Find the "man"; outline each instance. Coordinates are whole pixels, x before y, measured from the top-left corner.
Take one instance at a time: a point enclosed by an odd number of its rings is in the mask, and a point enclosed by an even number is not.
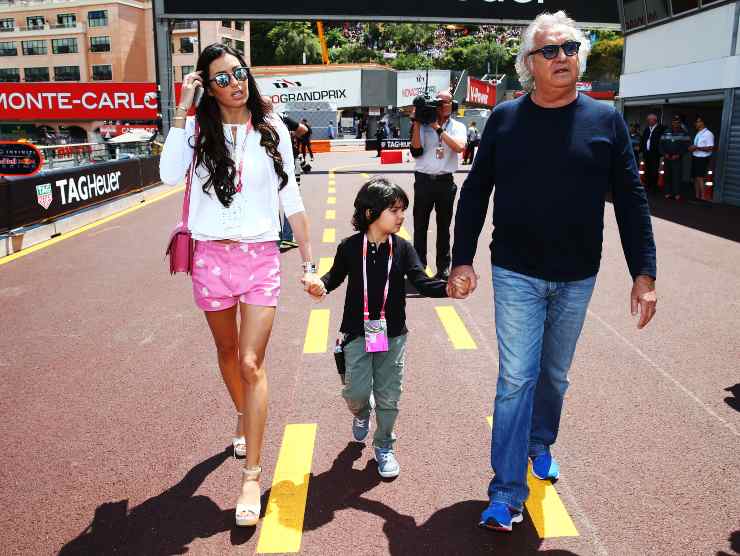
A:
[[[377,152],[376,157],[381,157],[382,149],[382,142],[386,137],[385,127],[382,121],[378,121],[375,134]]]
[[[665,198],[670,199],[681,200],[681,192],[683,173],[683,158],[691,144],[691,139],[683,129],[680,115],[676,114],[672,118],[671,129],[663,133],[661,137],[660,152],[664,159],[667,172],[665,187]]]
[[[480,525],[495,530],[510,531],[514,522],[521,522],[523,505],[528,496],[526,460],[531,459],[535,476],[545,480],[557,479],[560,470],[549,449],[556,441],[569,370],[598,272],[602,247],[605,194],[611,192],[625,256],[634,281],[630,293],[632,315],[641,312],[637,328],[643,328],[655,314],[655,249],[646,194],[640,182],[626,124],[617,111],[577,92],[576,84],[585,67],[591,44],[564,12],[539,15],[524,33],[516,65],[520,80],[530,94],[497,106],[486,124],[477,158],[463,186],[456,216],[452,271],[447,292],[460,299],[475,289],[478,280],[472,264],[494,184],[492,260],[496,334],[498,341],[499,365],[490,459],[495,476],[489,486],[490,503],[480,518]],[[468,282],[464,289],[454,287],[458,277]]]
[[[704,199],[706,189],[705,180],[708,171],[710,158],[714,150],[715,139],[713,134],[706,126],[702,115],[696,115],[695,126],[697,133],[694,138],[693,144],[688,149],[692,154],[692,166],[691,175],[693,179],[696,199],[700,201]]]
[[[327,127],[328,138],[331,140],[335,139],[336,135],[336,133],[334,125],[332,121],[329,121]]]
[[[660,160],[660,152],[659,148],[660,142],[660,138],[665,129],[662,125],[658,123],[658,115],[654,112],[650,112],[647,117],[647,128],[644,130],[641,143],[641,150],[646,168],[646,181],[649,190],[655,191],[657,188]]]
[[[414,245],[423,265],[427,267],[427,234],[432,208],[436,211],[437,236],[436,247],[436,278],[446,280],[449,274],[450,256],[450,227],[457,187],[452,176],[458,167],[458,155],[465,148],[466,138],[466,130],[465,125],[451,118],[452,106],[452,94],[448,91],[442,91],[436,96],[439,103],[437,110],[437,119],[430,124],[422,124],[414,118],[412,122],[412,137],[410,151],[415,160],[415,177],[413,207],[414,229]]]
[[[310,155],[313,162],[314,158],[314,154],[312,150],[311,143],[312,128],[308,123],[307,119],[303,118],[300,123],[305,126],[308,131],[299,138],[300,142],[301,152],[304,162],[307,160],[306,155],[307,150]]]
[[[464,164],[470,164],[474,161],[475,151],[476,147],[480,144],[480,135],[476,125],[476,121],[473,121],[467,131],[467,143],[464,160]]]

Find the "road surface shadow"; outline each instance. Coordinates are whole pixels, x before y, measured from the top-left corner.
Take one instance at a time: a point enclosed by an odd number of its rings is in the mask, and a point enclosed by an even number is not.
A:
[[[740,411],[740,383],[733,386],[726,388],[725,391],[730,392],[734,397],[729,397],[724,398],[725,403],[736,411]]]
[[[330,469],[323,473],[310,476],[304,531],[316,530],[333,521],[336,512],[347,509],[354,509],[381,517],[384,521],[383,529],[388,539],[388,550],[391,555],[461,555],[490,554],[519,556],[537,552],[542,542],[529,518],[517,526],[512,534],[501,534],[476,527],[481,512],[486,507],[487,501],[468,501],[460,502],[436,512],[424,523],[418,524],[413,517],[401,514],[381,502],[366,499],[362,496],[381,482],[375,462],[370,460],[363,469],[353,469],[353,463],[362,456],[364,444],[352,442],[338,454]],[[572,552],[561,550],[546,550],[541,553],[551,556],[576,556]],[[273,485],[273,492],[281,491],[281,484]],[[384,547],[375,547],[374,552],[385,552]],[[277,499],[272,501],[279,507],[283,504]],[[286,510],[292,501],[286,497]]]
[[[232,450],[231,445],[222,452],[208,458],[194,467],[176,484],[160,494],[145,501],[129,511],[128,500],[102,503],[96,510],[91,524],[76,538],[65,545],[60,551],[59,556],[124,554],[139,555],[164,555],[184,554],[188,552],[190,543],[199,538],[206,538],[230,530],[232,545],[245,544],[255,533],[255,528],[236,528],[234,522],[234,508],[223,510],[206,496],[195,495],[196,491],[210,473],[231,457]],[[269,495],[269,490],[263,494],[262,503],[264,509]]]
[[[735,556],[740,554],[740,530],[736,530],[730,534],[727,540],[730,542],[730,548],[732,552],[728,552],[720,551],[716,553],[716,556]]]

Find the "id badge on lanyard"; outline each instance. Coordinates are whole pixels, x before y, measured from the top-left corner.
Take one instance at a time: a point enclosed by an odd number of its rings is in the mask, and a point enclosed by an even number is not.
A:
[[[220,217],[222,230],[227,237],[235,237],[241,235],[242,226],[246,217],[246,208],[241,197],[235,194],[229,207],[221,207]],[[251,127],[251,118],[246,125],[245,136],[241,146],[234,144],[234,154],[236,170],[236,183],[235,188],[237,193],[241,193],[243,186],[245,161],[247,157],[246,145]]]
[[[369,307],[367,273],[367,234],[363,239],[363,273],[364,295],[364,322],[365,350],[367,353],[382,352],[387,352],[389,349],[387,330],[387,324],[385,318],[385,306],[388,294],[393,252],[392,238],[389,236],[389,251],[386,284],[384,288],[383,301],[381,306],[380,319],[372,320],[369,317]]]

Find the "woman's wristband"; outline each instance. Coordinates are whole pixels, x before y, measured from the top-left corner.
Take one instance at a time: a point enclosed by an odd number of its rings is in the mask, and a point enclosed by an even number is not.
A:
[[[302,267],[304,274],[316,274],[317,272],[317,268],[315,263],[310,261],[307,261],[302,263]]]

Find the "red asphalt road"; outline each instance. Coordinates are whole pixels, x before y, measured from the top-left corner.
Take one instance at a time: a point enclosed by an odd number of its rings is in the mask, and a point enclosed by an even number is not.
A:
[[[529,518],[509,536],[477,529],[489,478],[490,415],[498,370],[491,297],[489,256],[490,222],[481,236],[475,267],[482,276],[480,289],[466,302],[409,298],[409,355],[398,429],[401,476],[391,483],[379,480],[369,447],[350,442],[350,418],[342,400],[331,354],[303,355],[303,342],[310,309],[331,308],[331,339],[340,324],[343,287],[317,307],[297,285],[299,255],[295,249],[283,256],[283,292],[267,360],[270,383],[270,413],[263,457],[263,489],[269,489],[285,424],[318,423],[301,554],[525,554],[539,552],[555,555],[732,554],[740,549],[740,375],[740,243],[681,224],[703,208],[683,206],[673,220],[653,218],[659,261],[659,311],[648,329],[638,332],[628,306],[629,281],[611,206],[607,205],[604,261],[574,364],[556,455],[563,469],[556,487],[581,536],[540,540]],[[189,278],[169,276],[161,254],[179,208],[181,195],[174,196],[0,267],[0,295],[4,324],[0,344],[0,370],[4,377],[0,431],[3,441],[0,478],[1,554],[197,554],[254,553],[260,530],[233,528],[233,511],[241,464],[226,453],[234,422],[233,410],[217,370],[215,351],[202,314],[193,306]],[[381,167],[370,153],[319,154],[313,173],[303,177],[302,193],[312,224],[315,257],[334,255],[335,245],[321,244],[329,167],[356,165],[337,174],[337,239],[349,235],[352,200],[364,178],[358,172],[387,174],[412,194],[411,164]],[[479,347],[473,351],[454,351],[433,309],[440,304],[453,304]],[[414,230],[409,210],[405,229]]]

